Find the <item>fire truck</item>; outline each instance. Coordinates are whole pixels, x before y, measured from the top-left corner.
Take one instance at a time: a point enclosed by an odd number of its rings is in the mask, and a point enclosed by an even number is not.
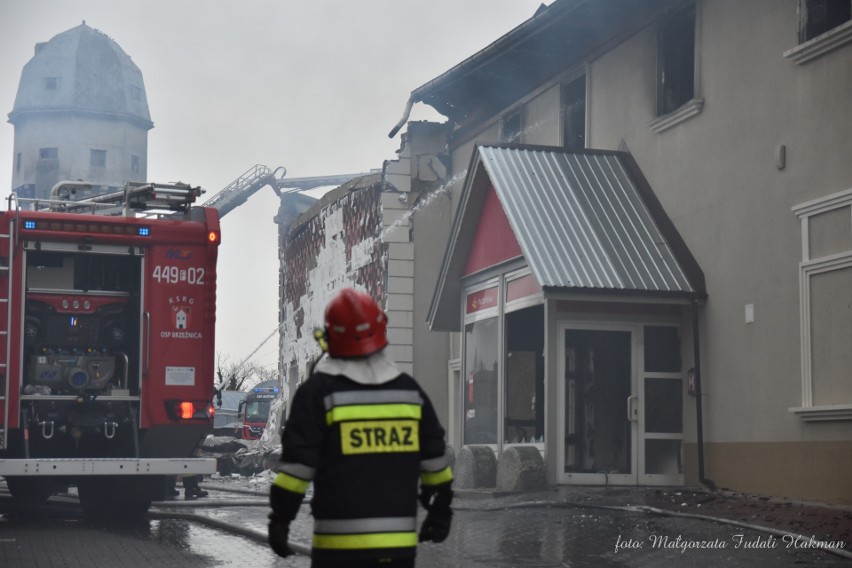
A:
[[[267,424],[272,403],[279,395],[279,387],[263,383],[251,390],[245,398],[239,404],[239,416],[241,423],[239,438],[246,440],[255,440],[260,439]]]
[[[27,202],[10,197],[8,209],[0,214],[0,472],[14,498],[33,501],[46,499],[53,493],[75,485],[85,514],[142,515],[154,500],[164,499],[168,479],[187,474],[212,474],[216,459],[194,457],[213,425],[214,330],[216,302],[216,263],[220,238],[219,215],[215,208],[192,206],[202,189],[185,184],[128,183],[122,191],[80,199],[79,182],[64,182],[56,185],[49,200]]]

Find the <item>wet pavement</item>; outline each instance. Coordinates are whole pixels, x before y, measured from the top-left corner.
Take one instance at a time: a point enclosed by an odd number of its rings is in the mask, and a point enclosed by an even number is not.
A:
[[[614,492],[610,500],[596,499],[595,505],[581,505],[565,490],[504,496],[460,492],[454,504],[455,514],[451,535],[445,543],[419,545],[417,567],[453,568],[506,567],[641,567],[676,566],[705,567],[727,566],[818,567],[852,566],[851,560],[817,548],[820,544],[720,521],[654,514],[632,508]],[[147,519],[129,526],[106,525],[86,522],[70,505],[46,516],[0,515],[0,565],[25,568],[141,566],[278,567],[308,568],[311,560],[303,554],[280,560],[265,544],[268,478],[211,480],[205,484],[211,496],[190,503],[181,499],[157,504]],[[308,546],[312,523],[307,504],[291,528],[291,539]],[[215,528],[192,520],[194,514],[217,524]],[[217,525],[239,527],[241,535],[224,530]],[[580,489],[584,495],[595,490]]]
[[[654,567],[671,565],[706,566],[831,566],[824,553],[802,552],[779,546],[769,549],[751,548],[767,542],[766,535],[721,524],[613,510],[586,511],[574,509],[544,507],[533,509],[516,509],[501,511],[461,511],[451,539],[445,546],[425,547],[421,550],[421,566],[489,566]]]

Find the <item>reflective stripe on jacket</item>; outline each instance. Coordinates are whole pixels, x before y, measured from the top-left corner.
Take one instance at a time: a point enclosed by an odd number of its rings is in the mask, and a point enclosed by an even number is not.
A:
[[[313,547],[318,549],[341,550],[360,550],[415,547],[417,543],[417,534],[416,517],[390,518],[334,519],[316,519],[314,526]]]

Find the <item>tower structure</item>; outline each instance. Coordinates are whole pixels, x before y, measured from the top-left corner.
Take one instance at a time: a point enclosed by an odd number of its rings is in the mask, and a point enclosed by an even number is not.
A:
[[[91,28],[84,22],[80,25],[59,34],[48,41],[35,44],[35,54],[23,68],[14,106],[7,119],[14,125],[14,147],[12,188],[19,198],[49,198],[52,187],[59,181],[80,180],[92,185],[79,187],[79,198],[119,189],[128,181],[145,181],[147,174],[147,133],[153,126],[149,113],[145,88],[141,71],[117,43],[101,31]]]

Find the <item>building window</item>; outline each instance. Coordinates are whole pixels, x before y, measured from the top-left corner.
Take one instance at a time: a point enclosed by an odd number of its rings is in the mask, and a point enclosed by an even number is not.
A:
[[[106,150],[98,150],[92,149],[90,155],[90,166],[102,168],[106,166]]]
[[[659,24],[658,49],[658,79],[657,116],[665,115],[673,112],[692,99],[695,94],[695,50],[696,10],[695,3],[690,3],[667,15]]]
[[[586,90],[586,77],[584,75],[566,84],[562,88],[563,147],[570,149],[585,149]]]
[[[522,113],[520,109],[509,114],[503,118],[501,126],[501,140],[510,143],[522,143]]]
[[[544,306],[541,289],[527,269],[508,273],[467,290],[465,297],[463,350],[460,388],[456,392],[463,402],[454,408],[461,413],[462,444],[508,445],[533,444],[543,449],[545,430],[544,356],[545,344]]]
[[[798,34],[799,44],[783,53],[783,57],[799,65],[804,64],[825,54],[833,51],[852,42],[852,0],[798,0],[799,29]]]
[[[58,148],[53,147],[51,148],[39,148],[39,160],[54,160],[58,159]]]
[[[499,345],[498,340],[498,317],[494,317],[466,324],[465,329],[465,382],[463,391],[464,403],[464,424],[463,441],[464,445],[479,444],[497,444],[498,374]]]
[[[135,155],[131,155],[131,169],[133,173],[137,173],[137,175],[140,171],[140,160],[139,156]]]
[[[803,43],[819,36],[849,21],[852,17],[852,1],[848,0],[799,0],[799,42]]]
[[[544,307],[541,304],[507,313],[505,317],[506,336],[505,381],[504,444],[517,444],[544,443]]]
[[[58,90],[59,82],[59,77],[45,77],[44,82],[45,90],[49,90],[53,91]]]
[[[702,112],[704,102],[700,95],[700,7],[700,3],[693,1],[667,12],[658,23],[657,84],[657,96],[656,117],[648,124],[654,132],[660,133],[673,127]]]
[[[466,292],[465,320],[462,397],[463,402],[462,431],[462,443],[466,445],[475,444],[498,444],[498,404],[499,390],[498,383],[500,349],[499,344],[499,321],[498,314],[500,300],[498,283],[494,281]]]
[[[849,370],[852,366],[852,352],[848,348],[848,338],[852,336],[852,189],[797,206],[794,210],[801,222],[803,259],[799,265],[802,378],[802,406],[790,409],[806,420],[852,420],[852,383],[849,379]]]

